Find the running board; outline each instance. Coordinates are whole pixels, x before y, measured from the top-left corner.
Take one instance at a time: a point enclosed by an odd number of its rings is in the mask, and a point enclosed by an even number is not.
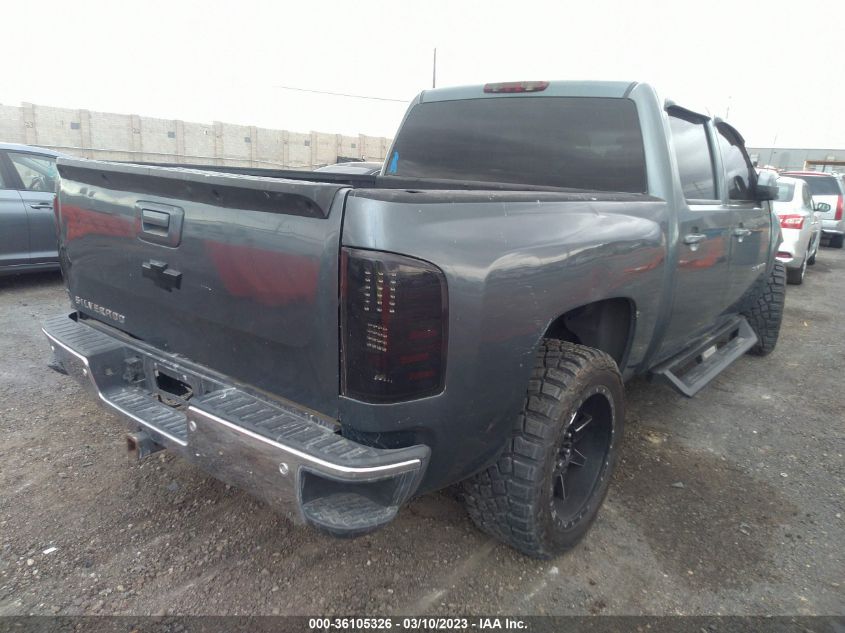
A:
[[[682,394],[688,397],[692,397],[739,357],[743,355],[758,342],[757,336],[744,317],[736,317],[720,328],[704,342],[688,349],[677,356],[661,364],[651,371],[651,375],[665,380]]]

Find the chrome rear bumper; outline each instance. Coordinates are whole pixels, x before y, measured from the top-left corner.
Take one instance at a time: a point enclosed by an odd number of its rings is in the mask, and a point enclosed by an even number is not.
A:
[[[74,314],[50,319],[42,328],[50,343],[54,356],[53,367],[78,379],[101,403],[121,416],[132,430],[144,430],[156,444],[175,450],[217,478],[255,494],[296,521],[309,523],[338,536],[352,536],[375,530],[392,520],[400,507],[415,491],[428,463],[429,448],[421,445],[398,449],[379,449],[360,444],[341,436],[336,422],[291,404],[258,397],[232,384],[212,371],[95,324],[78,321]]]

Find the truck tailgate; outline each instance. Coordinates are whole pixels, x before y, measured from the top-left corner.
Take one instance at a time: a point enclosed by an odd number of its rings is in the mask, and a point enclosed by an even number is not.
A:
[[[343,202],[346,190],[345,185],[79,160],[59,159],[61,187],[57,212],[60,232],[60,259],[72,302],[81,315],[101,321],[165,351],[177,353],[237,380],[335,417],[338,397],[338,251]]]

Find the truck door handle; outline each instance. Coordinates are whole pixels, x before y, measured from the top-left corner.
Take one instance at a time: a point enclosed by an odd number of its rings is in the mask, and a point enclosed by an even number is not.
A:
[[[52,209],[53,207],[51,203],[41,202],[43,203],[31,203],[29,206],[33,209]]]
[[[706,239],[708,237],[704,234],[698,233],[691,233],[684,236],[683,241],[686,244],[691,245],[698,244]]]
[[[737,239],[738,242],[742,243],[745,240],[743,239],[752,233],[752,230],[742,227],[738,227],[734,229],[733,234]]]

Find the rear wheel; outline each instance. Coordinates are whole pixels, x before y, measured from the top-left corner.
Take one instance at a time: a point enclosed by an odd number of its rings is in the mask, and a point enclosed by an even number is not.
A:
[[[758,337],[758,343],[751,349],[749,353],[762,356],[769,354],[776,346],[782,321],[786,290],[786,267],[781,261],[775,261],[772,269],[767,276],[760,279],[750,297],[747,309],[742,313]]]
[[[841,235],[834,235],[830,237],[829,245],[834,248],[843,248],[843,240],[845,236]]]
[[[494,465],[464,483],[465,500],[470,516],[479,528],[532,557],[547,558],[572,548],[585,534],[595,519],[607,491],[621,441],[624,417],[624,390],[620,373],[611,358],[599,350],[547,338],[539,351],[524,407],[503,453]]]

